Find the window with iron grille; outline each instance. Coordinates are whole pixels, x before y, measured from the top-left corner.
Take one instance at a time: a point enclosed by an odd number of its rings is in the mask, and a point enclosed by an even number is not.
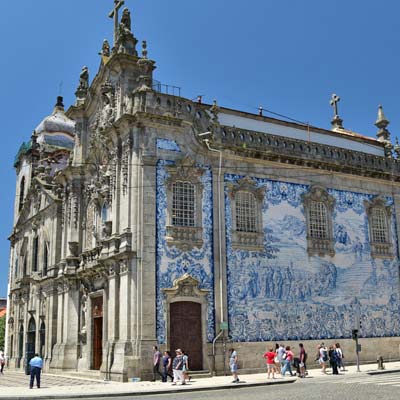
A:
[[[326,205],[322,202],[312,201],[310,205],[309,214],[309,234],[311,238],[322,239],[329,239],[328,224],[328,215]]]
[[[193,183],[187,182],[178,181],[173,184],[172,203],[172,226],[195,227],[195,187]]]
[[[384,244],[389,242],[388,238],[387,219],[385,213],[385,211],[380,208],[373,208],[371,214],[371,221],[372,241],[375,243],[380,243]]]
[[[257,232],[256,215],[257,206],[255,197],[253,193],[242,191],[236,192],[235,206],[236,204],[236,230],[242,232]]]

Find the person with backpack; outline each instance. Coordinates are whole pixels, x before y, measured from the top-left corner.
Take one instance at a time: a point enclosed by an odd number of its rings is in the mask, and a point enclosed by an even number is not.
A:
[[[173,360],[172,366],[173,370],[173,381],[172,385],[176,385],[179,380],[183,386],[184,385],[186,384],[183,372],[184,363],[182,351],[181,349],[178,349],[174,352],[176,352],[176,356]]]
[[[323,342],[321,344],[319,347],[319,362],[321,366],[321,372],[324,374],[326,374],[326,368],[329,357],[328,356],[328,351]]]
[[[343,358],[344,360],[344,355],[339,343],[336,343],[335,346],[338,358],[338,368],[341,368],[343,372],[344,371],[345,371],[344,363]]]

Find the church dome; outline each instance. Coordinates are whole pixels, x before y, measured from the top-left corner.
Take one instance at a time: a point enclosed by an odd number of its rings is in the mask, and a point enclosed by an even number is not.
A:
[[[63,98],[59,96],[57,99],[57,103],[52,114],[44,119],[36,128],[35,131],[38,136],[44,133],[65,133],[74,136],[75,126],[75,122],[70,119],[65,115],[63,103]]]
[[[57,99],[57,103],[52,114],[44,119],[37,127],[35,130],[37,137],[37,144],[45,144],[55,148],[62,148],[71,149],[74,147],[75,127],[75,122],[67,117],[64,111],[63,98],[59,96]]]

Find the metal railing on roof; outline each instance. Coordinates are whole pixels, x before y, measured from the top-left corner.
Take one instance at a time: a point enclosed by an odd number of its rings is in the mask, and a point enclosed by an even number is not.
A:
[[[156,80],[153,80],[152,89],[155,91],[162,93],[179,97],[181,96],[181,88],[176,86],[165,84],[162,83]]]

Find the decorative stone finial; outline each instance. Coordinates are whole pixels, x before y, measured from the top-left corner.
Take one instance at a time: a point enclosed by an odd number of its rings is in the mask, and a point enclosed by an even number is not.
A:
[[[148,52],[147,49],[147,42],[144,40],[143,39],[142,46],[142,58],[147,59]]]
[[[61,96],[57,96],[57,101],[55,106],[56,108],[64,110],[63,97]]]
[[[397,158],[400,159],[400,147],[397,136],[395,142],[394,151],[395,153]]]
[[[334,111],[334,116],[331,122],[333,129],[339,129],[337,128],[343,129],[343,120],[339,117],[338,110],[338,102],[340,101],[340,97],[335,94],[332,94],[330,105],[333,107]]]
[[[215,100],[214,99],[213,104],[209,111],[211,112],[212,116],[211,120],[212,124],[217,125],[219,124],[218,115],[220,111],[220,109],[217,103],[217,100]]]
[[[382,142],[385,141],[389,141],[390,143],[390,132],[386,129],[390,122],[387,119],[384,114],[382,105],[379,105],[378,110],[378,114],[377,119],[375,123],[375,125],[379,130],[377,133],[378,140]]]
[[[78,106],[79,105],[83,103],[87,95],[89,87],[89,72],[88,67],[84,66],[81,71],[79,81],[79,85],[76,92],[75,93],[77,100],[76,102]]]

